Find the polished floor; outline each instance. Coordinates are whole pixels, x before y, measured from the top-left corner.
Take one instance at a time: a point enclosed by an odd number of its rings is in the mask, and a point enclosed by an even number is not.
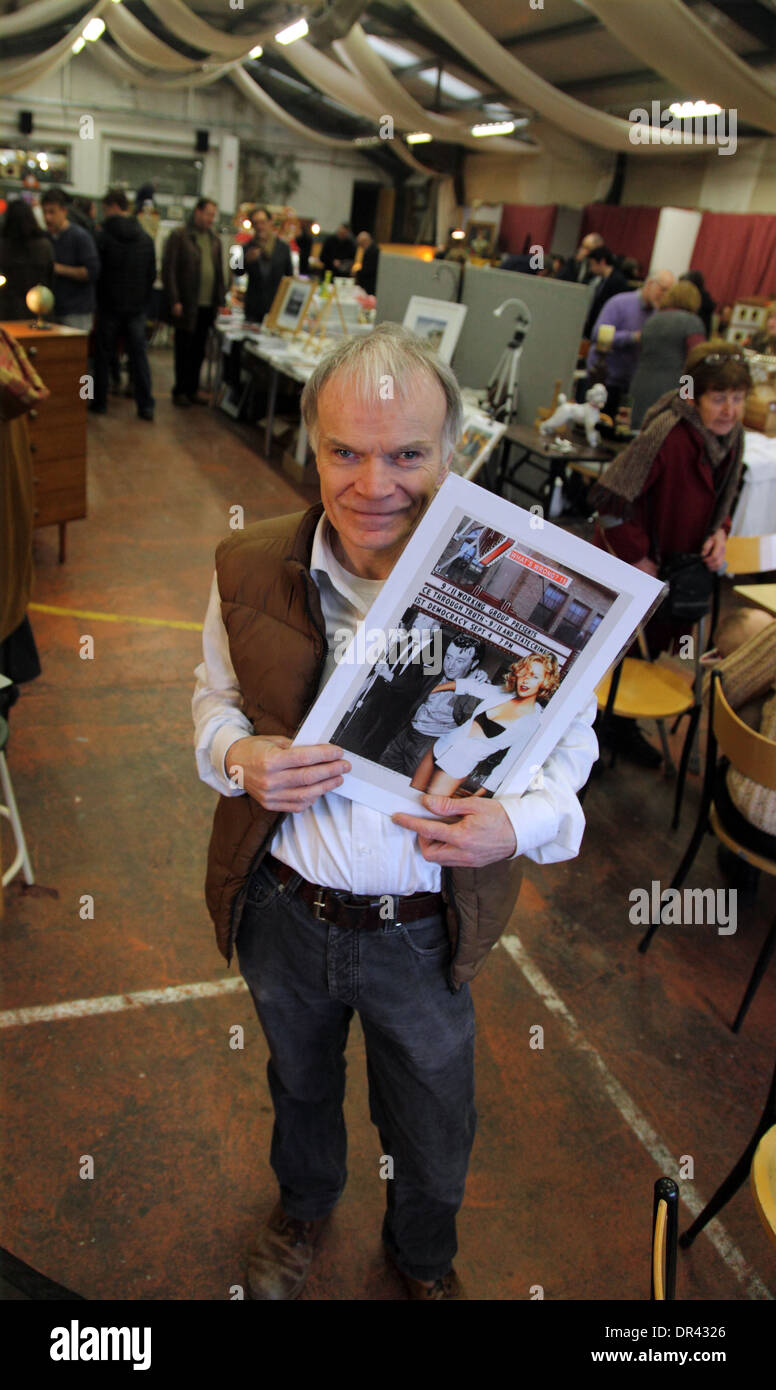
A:
[[[36,533],[33,625],[44,671],[11,709],[8,758],[38,880],[34,892],[8,888],[2,922],[3,1208],[0,1245],[52,1280],[90,1299],[228,1300],[241,1283],[251,1236],[276,1199],[268,1155],[271,1109],[264,1076],[266,1048],[236,969],[225,970],[202,899],[203,870],[215,795],[197,780],[192,753],[190,699],[214,550],[237,503],[248,521],[298,509],[313,499],[259,453],[259,433],[206,408],[175,410],[170,403],[170,353],[155,351],[156,423],[139,421],[132,401],[111,396],[108,413],[89,424],[89,517],[69,527],[67,564],[58,565],[55,528]],[[754,908],[740,907],[737,933],[720,936],[712,926],[662,927],[646,958],[635,952],[640,929],[629,920],[631,890],[670,880],[693,823],[700,785],[691,777],[681,834],[669,830],[672,782],[624,763],[591,784],[585,806],[589,826],[577,860],[544,868],[531,863],[510,929],[475,983],[479,1127],[460,1224],[457,1269],[472,1299],[566,1299],[624,1300],[648,1298],[652,1187],[661,1173],[680,1178],[682,1229],[737,1160],[761,1114],[773,1066],[776,969],[767,974],[738,1038],[728,1028],[776,905],[774,880],[761,884]],[[384,1195],[379,1140],[368,1118],[362,1035],[356,1021],[349,1046],[349,1183],[303,1297],[316,1300],[391,1300],[405,1295],[382,1259],[379,1234]],[[770,1298],[776,1294],[776,1257],[745,1185],[712,1227],[679,1259],[678,1296],[685,1300]],[[725,887],[709,836],[688,885]],[[244,1028],[244,1049],[229,1046],[235,1024]],[[81,659],[86,634],[94,640],[93,658]]]

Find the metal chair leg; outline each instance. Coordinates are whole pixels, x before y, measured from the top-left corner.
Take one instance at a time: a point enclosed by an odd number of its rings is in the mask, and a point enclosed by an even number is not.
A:
[[[675,796],[673,819],[671,825],[673,830],[679,828],[682,803],[690,754],[702,708],[697,704],[689,713],[689,720],[681,755],[679,773]]]
[[[733,1033],[738,1033],[742,1023],[776,947],[776,918],[770,929],[756,962],[737,1015],[732,1027]]]
[[[657,725],[661,743],[666,775],[671,776],[676,776],[676,768],[672,758],[667,736],[664,719],[657,719]]]

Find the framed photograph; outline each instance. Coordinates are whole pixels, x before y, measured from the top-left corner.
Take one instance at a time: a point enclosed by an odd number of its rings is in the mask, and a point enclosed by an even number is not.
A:
[[[447,364],[451,362],[467,311],[466,305],[417,296],[411,296],[402,325],[429,343],[441,361]]]
[[[465,408],[463,433],[453,455],[451,471],[459,476],[470,480],[474,478],[489,457],[493,449],[502,437],[506,429],[506,422],[497,422],[482,412]]]
[[[315,289],[315,282],[295,277],[283,277],[280,283],[271,307],[264,320],[264,325],[270,332],[295,334],[300,331]]]
[[[465,228],[465,244],[468,250],[472,255],[486,259],[494,257],[498,233],[498,224],[471,220]]]
[[[335,654],[336,667],[297,734],[298,745],[332,742],[346,749],[352,768],[335,792],[387,814],[403,810],[428,816],[421,799],[426,791],[451,796],[522,794],[534,781],[565,730],[590,702],[598,685],[626,650],[637,627],[652,613],[666,591],[663,582],[462,478],[450,475],[439,489],[369,611],[351,638],[348,628]]]

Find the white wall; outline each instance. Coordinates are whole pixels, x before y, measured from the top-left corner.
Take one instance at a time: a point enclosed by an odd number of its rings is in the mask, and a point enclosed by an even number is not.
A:
[[[650,265],[649,269],[650,273],[663,269],[672,270],[677,277],[682,274],[689,268],[693,250],[702,218],[700,211],[674,208],[663,208],[660,212]]]

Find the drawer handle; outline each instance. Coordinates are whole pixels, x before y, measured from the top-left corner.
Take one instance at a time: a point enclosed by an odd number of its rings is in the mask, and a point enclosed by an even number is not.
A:
[[[36,507],[35,509],[34,507],[34,516],[38,516],[40,513],[40,509]]]
[[[38,452],[38,446],[34,442],[30,442],[30,452],[34,454]]]
[[[29,410],[29,419],[38,419],[38,413],[37,409],[33,408]]]
[[[38,348],[34,345],[30,345],[26,351],[28,356],[32,357],[37,356],[38,352]]]

